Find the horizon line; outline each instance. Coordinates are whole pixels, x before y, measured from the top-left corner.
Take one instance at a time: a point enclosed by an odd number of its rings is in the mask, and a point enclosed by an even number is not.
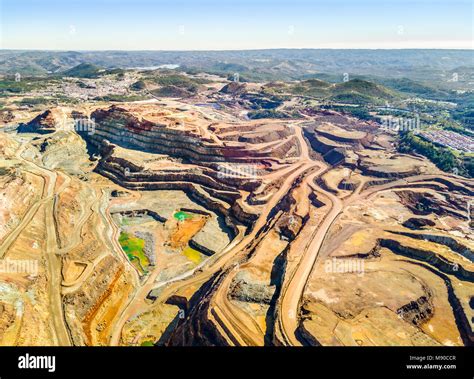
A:
[[[4,48],[0,47],[0,51],[20,51],[43,52],[220,52],[243,51],[260,51],[264,50],[268,51],[277,50],[367,50],[371,51],[382,50],[429,50],[438,51],[445,50],[474,51],[474,47],[469,47],[437,48],[409,47],[391,48],[377,47],[371,48],[365,47],[361,48],[351,47],[305,47],[299,48],[295,47],[261,48],[235,49],[49,49],[27,48]]]

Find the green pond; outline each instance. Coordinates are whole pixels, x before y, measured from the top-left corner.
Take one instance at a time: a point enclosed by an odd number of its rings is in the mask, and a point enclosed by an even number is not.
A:
[[[119,242],[122,248],[132,262],[134,259],[138,259],[141,267],[144,269],[149,265],[149,261],[144,252],[145,241],[130,234],[122,231],[119,238]]]
[[[192,215],[189,214],[183,211],[179,211],[179,212],[174,213],[173,217],[179,221],[184,221],[186,219],[192,218]]]

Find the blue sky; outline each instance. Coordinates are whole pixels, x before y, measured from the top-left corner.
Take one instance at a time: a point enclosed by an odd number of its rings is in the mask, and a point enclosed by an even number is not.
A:
[[[135,0],[0,0],[0,48],[15,49],[92,50],[185,50],[283,48],[473,48],[473,1],[463,0],[351,0],[285,0],[206,0]]]

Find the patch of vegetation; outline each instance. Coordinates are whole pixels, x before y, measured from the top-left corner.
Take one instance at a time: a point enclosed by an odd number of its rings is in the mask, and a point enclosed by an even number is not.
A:
[[[370,114],[368,109],[365,107],[361,106],[357,107],[349,106],[336,106],[324,105],[320,107],[322,108],[320,109],[330,109],[344,113],[348,114],[359,119],[368,121],[369,120],[376,120],[376,118]]]
[[[302,81],[292,85],[288,88],[282,87],[278,88],[278,87],[272,89],[278,92],[283,92],[287,91],[292,94],[305,96],[317,98],[321,98],[329,96],[331,94],[330,90],[331,84],[318,79],[311,79]]]
[[[80,64],[64,72],[63,75],[65,76],[81,78],[96,78],[100,76],[100,75],[104,73],[104,69],[100,68],[100,67],[93,64],[87,63],[80,63]]]
[[[355,104],[382,104],[386,101],[403,97],[398,93],[381,85],[360,79],[353,79],[345,82],[333,84],[319,79],[313,78],[290,84],[280,83],[271,83],[264,87],[264,92],[276,94],[289,93],[297,96],[301,96],[340,103]]]
[[[467,128],[474,131],[474,93],[465,93],[460,95],[456,100],[457,106],[451,113],[453,119],[457,121]]]
[[[136,91],[140,91],[146,89],[146,85],[145,81],[141,80],[136,81],[138,82],[133,83],[130,87],[130,89]]]
[[[354,93],[343,93],[345,94],[340,94],[333,96],[330,97],[329,100],[335,102],[339,103],[356,104],[372,104],[376,102],[373,97],[370,96],[366,94]]]
[[[168,85],[150,91],[154,96],[161,97],[173,97],[177,98],[190,97],[194,95],[195,93],[179,87],[172,85]]]
[[[457,156],[451,149],[440,147],[415,135],[411,132],[406,132],[401,135],[399,146],[399,151],[403,153],[411,153],[415,152],[425,156],[433,162],[440,169],[447,172],[453,172],[456,168],[460,175],[471,177],[474,177],[474,169],[472,157],[463,155]]]
[[[155,346],[154,345],[153,341],[143,341],[140,346],[149,347]]]
[[[275,118],[287,119],[296,118],[300,117],[299,113],[295,112],[294,114],[290,114],[286,112],[279,111],[274,109],[263,109],[265,110],[260,110],[252,111],[248,112],[248,117],[251,119]]]
[[[50,104],[54,102],[54,99],[50,98],[39,97],[36,97],[32,98],[23,98],[19,101],[15,101],[14,103],[20,105],[34,106],[41,105],[45,105]]]
[[[191,78],[184,75],[176,74],[169,75],[162,75],[152,78],[153,83],[162,86],[175,86],[186,90],[193,93],[197,93],[200,83],[194,79]]]
[[[349,101],[353,100],[356,104],[365,103],[372,103],[376,104],[381,103],[386,100],[392,100],[400,96],[396,92],[385,87],[362,79],[353,79],[346,82],[336,84],[331,90],[333,98],[340,98],[342,100]]]
[[[149,99],[149,97],[145,95],[123,95],[111,94],[106,96],[98,97],[97,97],[93,99],[99,101],[114,102],[129,102],[140,101]]]
[[[44,87],[48,83],[44,79],[36,78],[24,78],[18,82],[12,78],[8,79],[0,80],[0,93],[23,93],[27,92]]]
[[[411,95],[415,95],[430,99],[444,99],[447,95],[447,93],[439,90],[431,86],[406,78],[398,78],[394,79],[384,79],[377,81],[388,87],[397,91],[403,92]]]
[[[153,95],[161,97],[188,97],[193,96],[199,92],[203,88],[203,85],[211,82],[209,80],[202,78],[192,78],[182,74],[174,72],[170,73],[166,73],[160,72],[160,74],[154,74],[142,80],[143,84],[140,81],[134,84],[136,90],[143,87],[144,83],[148,88],[158,85],[161,86],[150,91]]]
[[[117,75],[118,80],[119,79],[123,79],[125,76],[126,70],[125,70],[121,68],[111,68],[113,69],[109,69],[105,70],[105,74],[112,75]]]
[[[119,239],[119,242],[122,248],[127,255],[130,261],[138,260],[140,267],[144,269],[149,265],[149,261],[144,252],[145,242],[144,240],[137,237],[131,235],[125,232],[121,232]]]

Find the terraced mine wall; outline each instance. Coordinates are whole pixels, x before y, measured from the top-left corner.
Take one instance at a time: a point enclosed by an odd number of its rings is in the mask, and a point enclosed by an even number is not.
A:
[[[103,149],[104,156],[99,163],[99,169],[106,170],[110,170],[125,175],[127,170],[131,180],[150,182],[157,181],[188,181],[231,194],[237,194],[240,198],[240,194],[236,192],[236,188],[251,192],[258,188],[261,184],[259,180],[243,178],[228,178],[224,176],[220,177],[218,173],[210,169],[205,168],[201,170],[192,169],[190,170],[168,170],[161,172],[145,171],[143,167],[137,165],[125,159],[113,155],[115,145],[106,145]]]
[[[474,282],[474,272],[465,270],[460,264],[456,266],[451,262],[445,259],[439,255],[432,252],[406,246],[395,240],[389,239],[379,239],[380,247],[384,247],[389,249],[395,253],[401,255],[421,261],[426,262],[433,266],[443,273],[449,274],[454,276],[460,280],[465,281]]]
[[[346,157],[343,152],[336,146],[326,144],[319,139],[318,138],[314,131],[313,132],[305,128],[303,132],[305,137],[309,142],[313,150],[321,154],[326,162],[332,165],[336,165],[344,161],[345,161]]]
[[[474,334],[471,328],[469,320],[465,313],[460,301],[456,295],[451,282],[450,278],[446,275],[433,268],[426,264],[418,262],[410,262],[420,266],[428,270],[439,277],[443,280],[446,286],[448,294],[448,300],[452,308],[456,324],[460,333],[461,338],[465,346],[474,346]]]
[[[323,176],[319,176],[315,181],[317,185],[323,189],[324,190],[331,193],[336,194],[337,194],[337,191],[333,189],[328,186],[326,181],[321,177]]]
[[[461,211],[458,209],[462,209],[466,204],[456,204],[452,202],[438,202],[433,199],[433,195],[425,192],[421,194],[407,189],[396,191],[404,206],[408,207],[415,215],[427,215],[433,213],[440,216],[449,215],[462,220],[467,220],[467,216]]]
[[[138,209],[136,210],[127,210],[123,211],[113,212],[110,214],[119,214],[125,216],[135,217],[139,217],[148,215],[152,217],[155,220],[159,222],[164,223],[168,220],[157,213],[151,210],[147,209]]]
[[[364,176],[368,176],[384,178],[391,179],[400,178],[404,178],[421,174],[416,168],[414,169],[403,172],[396,171],[388,172],[378,169],[373,168],[368,165],[360,164],[359,168]]]
[[[257,218],[258,214],[246,212],[239,204],[237,200],[240,199],[240,193],[234,188],[220,182],[205,174],[199,174],[192,171],[168,171],[164,173],[152,172],[144,172],[142,168],[124,159],[113,156],[114,146],[106,142],[103,146],[103,157],[96,168],[97,172],[125,188],[137,190],[181,190],[186,192],[190,198],[209,209],[223,216],[227,225],[232,231],[232,239],[238,234],[237,228],[233,225],[235,221],[250,227]],[[237,180],[233,183],[240,183],[244,189],[252,190],[260,185],[257,180]],[[200,185],[203,191],[197,190],[196,185]],[[212,197],[221,201],[212,201]],[[229,204],[227,208],[223,203]]]
[[[227,203],[232,203],[236,201],[241,197],[240,193],[233,192],[219,191],[214,190],[208,187],[202,187],[203,189],[213,197],[221,200]]]
[[[106,110],[100,109],[92,113],[91,118],[95,120],[96,128],[95,133],[87,137],[93,145],[99,147],[103,140],[107,140],[122,147],[160,154],[165,154],[184,159],[190,162],[233,162],[250,161],[254,158],[268,157],[267,153],[248,150],[241,146],[229,146],[213,145],[201,137],[187,130],[175,129],[164,124],[155,123],[145,120],[140,120],[124,108],[112,107]]]
[[[219,271],[200,287],[200,288],[191,298],[188,303],[188,308],[190,311],[186,319],[182,321],[178,320],[177,325],[172,327],[166,334],[166,339],[162,339],[161,343],[167,346],[228,346],[228,342],[220,334],[213,322],[210,321],[208,316],[210,311],[210,306],[209,301],[200,301],[203,299],[209,299],[219,287],[220,282],[224,279],[223,271]],[[219,325],[225,329],[225,324],[221,322]],[[234,340],[234,344],[238,345],[238,341]],[[213,313],[213,316],[217,318],[217,314]]]
[[[236,192],[233,188],[216,181],[210,177],[206,175],[195,174],[195,173],[188,171],[181,171],[175,172],[171,171],[157,172],[141,172],[143,171],[135,172],[130,169],[129,174],[125,173],[126,168],[130,167],[127,161],[122,161],[122,162],[115,158],[111,158],[106,161],[101,162],[100,167],[101,170],[115,172],[115,174],[119,174],[126,175],[126,180],[129,182],[176,182],[185,181],[212,188],[216,190],[231,192],[231,191]]]
[[[347,181],[344,179],[339,182],[339,183],[337,187],[338,189],[343,190],[353,191],[357,189],[358,185],[357,183],[353,182]]]
[[[473,196],[474,196],[474,186],[470,188],[468,187],[470,187],[468,183],[466,183],[466,186],[457,184],[451,181],[441,177],[436,177],[432,179],[432,180],[443,184],[447,186],[450,191],[457,191],[466,195]]]
[[[106,170],[98,169],[97,171],[102,175],[108,178],[117,184],[125,188],[133,190],[178,190],[183,191],[193,200],[210,210],[218,214],[223,216],[226,225],[231,231],[230,236],[232,239],[240,233],[235,224],[240,223],[250,227],[257,218],[257,214],[248,214],[239,207],[226,207],[221,203],[213,200],[209,197],[204,195],[196,188],[194,184],[187,182],[148,182],[128,181],[130,176],[124,177],[120,171],[112,170]]]
[[[441,244],[448,247],[452,250],[456,252],[469,260],[474,263],[474,251],[463,245],[457,241],[453,238],[448,236],[443,236],[427,234],[421,234],[406,232],[401,232],[391,231],[391,233],[401,235],[420,240],[424,240]]]
[[[376,179],[374,180],[368,181],[363,184],[362,187],[361,191],[363,191],[371,187],[375,186],[384,185],[394,180],[386,179]]]
[[[305,128],[306,129],[303,129],[304,136],[308,139],[313,149],[314,150],[322,154],[326,154],[330,151],[335,148],[335,146],[329,145],[322,142],[317,138],[317,136],[314,131],[309,130]]]
[[[320,130],[318,130],[314,132],[322,136],[331,140],[345,144],[350,144],[354,146],[356,148],[362,148],[362,147],[370,145],[371,142],[368,136],[366,136],[363,138],[358,139],[347,137],[339,136]]]
[[[214,294],[220,286],[222,281],[234,267],[230,267],[224,271],[217,272],[209,281],[204,284],[189,303],[190,314],[170,335],[166,344],[175,346],[188,345],[201,345],[205,346],[221,344],[225,347],[229,343],[222,337],[215,323],[221,328],[236,346],[240,345],[228,330],[226,324],[220,320],[219,315],[210,306]],[[274,334],[274,325],[277,310],[276,306],[286,269],[288,246],[273,261],[270,285],[261,283],[241,282],[239,288],[231,288],[231,293],[239,300],[270,305],[266,318],[267,330],[265,337],[265,344],[274,344],[278,342]],[[261,229],[257,233],[254,239],[254,244],[246,256],[241,258],[238,264],[243,264],[253,253],[260,240],[281,218],[274,219],[282,210],[289,212],[296,202],[292,191],[301,184],[303,177],[297,177],[288,192],[278,203],[267,218],[269,222]],[[301,228],[308,219],[305,218],[293,237],[294,239]],[[213,317],[214,321],[209,320],[209,314]],[[282,224],[289,224],[285,220]]]

